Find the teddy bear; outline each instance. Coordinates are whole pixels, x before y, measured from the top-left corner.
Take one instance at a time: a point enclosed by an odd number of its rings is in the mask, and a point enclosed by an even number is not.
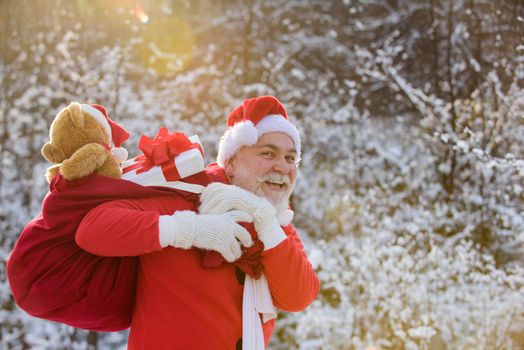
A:
[[[130,136],[128,132],[121,126],[109,119],[105,108],[99,105],[91,105],[72,102],[71,104],[59,112],[53,121],[50,128],[50,140],[42,147],[41,152],[44,158],[48,161],[55,164],[47,169],[46,176],[48,182],[59,173],[67,180],[77,180],[94,173],[114,178],[121,178],[122,172],[120,164],[127,159],[127,151],[119,146]]]
[[[49,161],[56,164],[48,169],[46,176],[50,186],[42,203],[41,212],[24,228],[7,260],[6,270],[13,296],[17,304],[30,315],[67,324],[79,328],[97,331],[114,331],[129,328],[132,318],[138,262],[137,257],[101,257],[83,250],[76,242],[76,231],[83,219],[94,207],[111,200],[147,196],[156,190],[132,185],[119,179],[121,175],[120,165],[127,157],[127,151],[119,146],[130,136],[127,131],[109,118],[104,107],[73,102],[56,115],[50,127],[50,140],[42,148],[41,153]],[[92,174],[98,174],[106,176],[88,176]]]

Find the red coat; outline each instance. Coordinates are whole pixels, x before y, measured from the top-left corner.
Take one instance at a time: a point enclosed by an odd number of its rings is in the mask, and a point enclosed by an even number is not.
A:
[[[243,273],[234,265],[224,261],[213,268],[205,264],[206,253],[197,249],[184,250],[170,247],[162,250],[158,238],[158,215],[169,215],[178,210],[196,210],[196,204],[176,194],[134,200],[119,200],[105,203],[89,212],[77,230],[77,243],[86,250],[101,256],[139,256],[140,260],[136,291],[136,300],[129,340],[129,349],[235,349],[242,335],[242,311]],[[275,305],[280,309],[290,311],[301,311],[315,299],[319,289],[319,281],[303,251],[303,247],[293,227],[289,225],[285,229],[288,238],[273,249],[263,252],[261,259]],[[274,321],[263,324],[266,345],[273,331]],[[212,167],[216,180],[226,180],[220,168]]]

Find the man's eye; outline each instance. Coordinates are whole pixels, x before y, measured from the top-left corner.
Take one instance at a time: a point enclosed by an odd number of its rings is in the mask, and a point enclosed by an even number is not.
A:
[[[263,152],[262,155],[266,157],[273,157],[274,153],[272,152]]]
[[[294,163],[296,159],[296,157],[294,156],[286,156],[286,159],[288,163]]]

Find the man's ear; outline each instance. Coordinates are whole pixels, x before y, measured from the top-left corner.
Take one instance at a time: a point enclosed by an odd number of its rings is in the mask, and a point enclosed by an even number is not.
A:
[[[230,182],[232,180],[235,168],[235,156],[233,156],[225,161],[224,164],[224,168],[226,176]]]

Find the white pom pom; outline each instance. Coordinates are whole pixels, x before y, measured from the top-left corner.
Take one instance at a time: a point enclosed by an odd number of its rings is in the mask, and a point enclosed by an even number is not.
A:
[[[241,122],[235,125],[232,130],[231,137],[237,147],[244,146],[250,146],[255,144],[258,140],[259,134],[253,123],[250,121],[244,121],[246,122]]]
[[[128,157],[128,152],[125,148],[121,147],[115,147],[117,148],[113,148],[111,151],[117,162],[122,163],[126,161]]]

